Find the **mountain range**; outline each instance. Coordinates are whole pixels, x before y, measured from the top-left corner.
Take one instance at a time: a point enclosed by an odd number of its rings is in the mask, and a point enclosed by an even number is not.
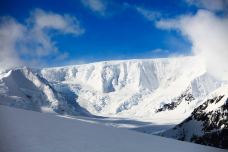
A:
[[[0,71],[0,104],[18,108],[61,115],[77,116],[91,118],[104,118],[127,119],[135,120],[141,122],[150,122],[153,126],[148,126],[140,128],[140,132],[162,136],[227,149],[228,145],[228,82],[219,80],[211,75],[202,61],[197,57],[191,57],[166,58],[156,59],[137,59],[131,60],[109,61],[61,67],[45,68],[31,68],[25,67],[8,69]],[[153,125],[163,126],[170,126],[154,131]]]

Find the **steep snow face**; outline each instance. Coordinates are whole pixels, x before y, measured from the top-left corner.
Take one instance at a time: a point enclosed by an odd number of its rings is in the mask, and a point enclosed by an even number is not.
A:
[[[182,140],[195,142],[197,143],[214,146],[222,148],[228,148],[228,92],[228,85],[223,85],[207,96],[202,104],[196,108],[195,108],[190,117],[189,117],[184,121],[178,125],[171,129],[160,134],[163,136]]]
[[[63,93],[68,94],[76,95],[78,104],[86,109],[91,113],[96,115],[107,116],[127,117],[147,120],[159,123],[178,123],[190,115],[194,108],[200,104],[205,96],[212,91],[220,86],[223,82],[218,81],[210,75],[206,73],[204,65],[197,57],[183,57],[179,58],[155,59],[136,60],[114,61],[101,62],[81,65],[53,68],[45,68],[40,71],[40,75],[49,81],[56,90]],[[190,102],[183,99],[179,100],[177,105],[171,110],[168,109],[158,113],[157,110],[167,104],[175,102],[182,96],[186,96],[185,93],[190,94],[194,100]]]
[[[147,89],[153,91],[162,85],[166,85],[166,83],[178,78],[189,77],[189,79],[193,78],[204,72],[203,66],[195,64],[194,62],[199,62],[196,58],[192,57],[187,57],[185,58],[162,59],[140,60],[114,61],[93,63],[90,64],[73,66],[56,68],[49,68],[41,70],[41,74],[47,79],[51,81],[64,82],[70,82],[82,84],[88,86],[97,91],[103,93],[108,93],[118,91],[124,88],[139,91],[137,90]],[[198,68],[192,68],[197,67]]]
[[[75,114],[76,112],[71,105],[68,105],[68,104],[64,97],[60,94],[49,84],[47,80],[46,80],[40,76],[33,70],[26,68],[22,68],[18,69],[15,69],[6,71],[6,72],[1,74],[0,77],[0,104],[32,110],[38,111],[49,112],[54,113],[52,112],[62,113]]]
[[[191,83],[192,89],[192,93],[194,97],[204,97],[213,91],[218,88],[224,83],[226,83],[221,81],[220,81],[211,76],[207,74],[204,74],[194,79]]]

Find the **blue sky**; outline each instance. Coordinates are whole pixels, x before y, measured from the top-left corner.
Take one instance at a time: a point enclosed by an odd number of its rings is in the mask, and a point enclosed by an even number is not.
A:
[[[50,66],[90,62],[105,60],[141,58],[145,58],[168,57],[174,55],[191,55],[191,42],[177,30],[164,30],[156,27],[155,23],[161,19],[174,18],[186,14],[192,14],[196,12],[198,8],[194,5],[190,5],[186,0],[170,0],[162,1],[140,0],[137,1],[133,0],[69,0],[21,0],[20,2],[13,0],[2,0],[0,8],[0,16],[2,17],[9,16],[14,19],[17,25],[24,26],[31,31],[30,25],[36,27],[35,25],[28,23],[28,20],[35,16],[36,16],[37,9],[45,14],[59,15],[64,17],[64,15],[70,16],[69,18],[77,20],[77,26],[80,26],[81,31],[77,33],[75,32],[64,31],[65,26],[60,30],[63,32],[56,32],[58,28],[54,27],[55,30],[42,31],[40,35],[44,35],[40,38],[47,38],[52,46],[49,48],[58,50],[46,55],[41,55],[37,60],[34,56],[23,53],[17,55],[25,61],[34,60],[34,62],[44,62]],[[38,44],[31,43],[26,40],[26,48],[36,48]],[[1,20],[2,24],[6,20]],[[62,59],[57,59],[59,55]],[[20,48],[20,43],[17,47],[16,48]]]

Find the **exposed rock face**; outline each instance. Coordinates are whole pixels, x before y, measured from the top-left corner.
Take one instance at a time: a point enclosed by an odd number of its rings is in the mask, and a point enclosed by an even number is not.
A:
[[[207,145],[228,149],[228,95],[227,97],[228,92],[228,88],[227,86],[223,86],[217,90],[211,96],[211,98],[209,98],[202,104],[199,107],[195,108],[190,117],[189,117],[181,123],[173,128],[169,130],[162,133],[160,135],[164,136],[181,140],[189,141],[201,144]]]
[[[187,89],[186,91],[176,98],[173,99],[171,103],[169,103],[162,105],[162,107],[158,109],[156,109],[156,113],[168,110],[174,110],[177,106],[181,104],[181,102],[187,102],[188,104],[192,101],[195,100],[195,99],[190,91],[190,89]]]
[[[198,121],[203,121],[203,127],[202,129],[205,134],[202,136],[193,135],[193,138],[192,136],[191,141],[197,143],[202,144],[219,147],[224,148],[228,148],[228,99],[226,99],[225,103],[218,109],[211,111],[207,113],[202,110],[205,110],[208,106],[208,104],[217,103],[224,98],[224,95],[220,95],[222,96],[215,97],[212,99],[207,100],[204,104],[194,110],[192,114],[193,114],[193,118],[197,120]]]

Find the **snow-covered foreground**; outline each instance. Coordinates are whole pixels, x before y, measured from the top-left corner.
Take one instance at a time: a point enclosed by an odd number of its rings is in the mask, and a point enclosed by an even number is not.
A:
[[[132,131],[105,126],[97,124],[93,124],[77,120],[58,117],[54,115],[35,112],[12,108],[4,106],[0,106],[0,114],[1,118],[0,131],[0,152],[62,152],[64,151],[69,152],[118,152],[116,151],[125,152],[151,151],[160,152],[175,152],[179,151],[192,152],[221,152],[225,150],[184,142],[174,140],[151,135],[143,134]]]

